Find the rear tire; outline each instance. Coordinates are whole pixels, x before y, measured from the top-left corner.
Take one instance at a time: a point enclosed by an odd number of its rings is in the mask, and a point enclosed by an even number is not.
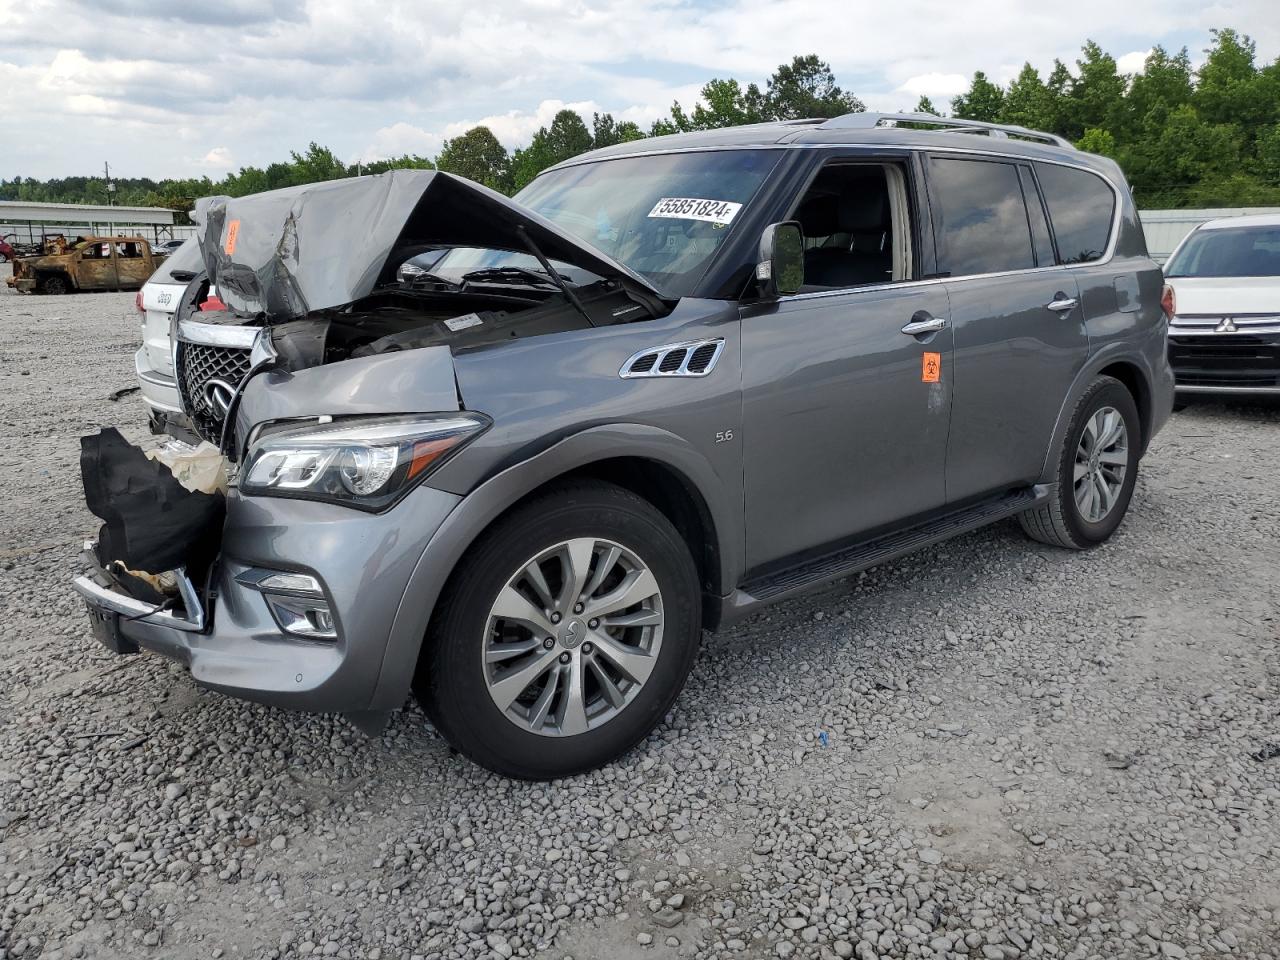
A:
[[[1141,428],[1136,405],[1129,391],[1120,381],[1108,376],[1097,376],[1077,402],[1058,457],[1055,491],[1049,502],[1020,514],[1022,529],[1033,539],[1056,546],[1079,550],[1090,548],[1107,540],[1119,526],[1127,511],[1136,480],[1141,439]]]
[[[625,754],[664,718],[686,681],[700,641],[701,599],[698,574],[686,544],[668,520],[647,501],[622,488],[600,481],[575,481],[557,485],[497,521],[459,562],[431,623],[413,687],[434,725],[455,749],[489,770],[518,779],[548,780],[590,770]]]

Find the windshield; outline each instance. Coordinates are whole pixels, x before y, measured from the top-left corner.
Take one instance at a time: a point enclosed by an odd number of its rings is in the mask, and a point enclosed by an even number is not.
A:
[[[538,177],[515,197],[516,201],[640,274],[665,295],[675,298],[691,294],[740,215],[778,161],[779,153],[771,150],[719,150],[673,154],[656,154],[587,163],[549,172]],[[535,259],[525,254],[457,249],[437,262],[432,272],[451,278],[482,267],[517,266],[540,271]],[[556,269],[577,284],[590,277],[583,272],[557,262]]]
[[[1270,226],[1201,229],[1191,235],[1167,265],[1165,275],[1169,277],[1265,277],[1280,276],[1280,225]]]

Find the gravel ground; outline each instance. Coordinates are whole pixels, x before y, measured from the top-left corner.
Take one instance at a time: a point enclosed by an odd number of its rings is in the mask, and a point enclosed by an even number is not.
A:
[[[69,584],[80,539],[95,526],[79,499],[77,437],[113,423],[141,438],[141,402],[106,395],[130,384],[137,327],[128,293],[23,298],[0,286],[0,833],[0,958],[568,957],[605,960],[656,957],[1277,958],[1280,945],[1280,404],[1196,403],[1171,421],[1144,462],[1132,513],[1110,545],[1082,556],[1034,545],[1009,522],[782,606],[708,642],[675,711],[649,741],[607,770],[550,786],[507,782],[453,756],[411,705],[379,740],[367,740],[336,718],[289,714],[198,691],[181,669],[155,657],[114,658],[95,646]]]

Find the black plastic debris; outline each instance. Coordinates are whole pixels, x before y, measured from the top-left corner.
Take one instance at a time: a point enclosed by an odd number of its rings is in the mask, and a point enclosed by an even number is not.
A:
[[[1261,749],[1249,756],[1256,761],[1263,762],[1274,759],[1280,758],[1280,743],[1269,743],[1264,745]]]
[[[106,428],[98,434],[81,438],[81,471],[88,510],[104,521],[98,537],[98,560],[105,567],[111,567],[118,561],[131,570],[158,573],[184,566],[196,577],[205,570],[218,553],[225,510],[224,495],[188,491],[175,478],[167,466],[146,457],[142,450],[126,441],[115,428]]]

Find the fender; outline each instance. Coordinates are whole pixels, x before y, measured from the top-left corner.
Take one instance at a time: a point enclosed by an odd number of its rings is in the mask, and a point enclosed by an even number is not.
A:
[[[621,423],[588,428],[561,440],[525,460],[506,468],[468,493],[430,539],[414,569],[394,620],[369,710],[382,711],[400,708],[408,694],[417,659],[433,611],[447,580],[468,548],[504,511],[537,488],[569,472],[620,455],[654,460],[680,474],[700,493],[707,506],[719,538],[721,584],[737,584],[744,562],[744,543],[732,533],[742,529],[741,517],[732,517],[733,506],[720,491],[721,484],[707,459],[685,440],[665,430],[643,424]]]
[[[1042,466],[1040,482],[1047,483],[1056,481],[1057,456],[1070,424],[1070,418],[1077,402],[1094,378],[1105,368],[1119,362],[1124,363],[1135,369],[1146,386],[1149,410],[1143,411],[1143,399],[1135,396],[1135,403],[1147,416],[1148,428],[1143,434],[1141,454],[1144,454],[1152,436],[1162,427],[1172,407],[1172,390],[1170,386],[1167,402],[1161,397],[1163,391],[1156,386],[1164,381],[1152,367],[1145,350],[1135,351],[1133,343],[1116,340],[1102,345],[1087,361],[1075,377],[1060,409]],[[1163,335],[1161,333],[1160,356],[1164,356]]]

